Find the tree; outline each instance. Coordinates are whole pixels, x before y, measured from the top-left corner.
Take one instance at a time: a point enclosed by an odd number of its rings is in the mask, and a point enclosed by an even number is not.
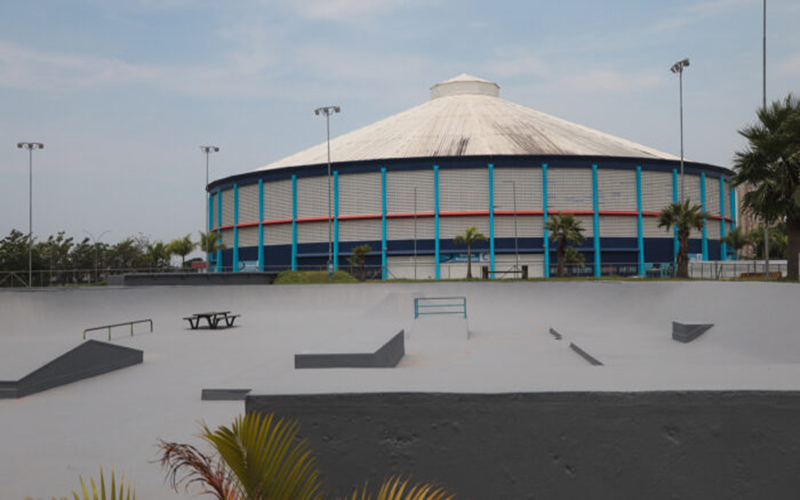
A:
[[[352,248],[352,254],[348,259],[351,267],[355,269],[354,273],[359,280],[364,281],[366,278],[366,257],[372,250],[370,245],[365,244]]]
[[[205,233],[199,232],[200,237],[200,241],[198,243],[199,248],[206,253],[215,253],[219,250],[223,250],[227,247],[222,243],[220,236],[214,232]]]
[[[550,239],[557,243],[557,258],[558,262],[557,273],[557,277],[563,277],[564,273],[564,267],[567,261],[566,256],[568,243],[571,241],[578,245],[584,242],[583,232],[584,230],[580,222],[576,220],[572,214],[565,214],[561,215],[555,215],[547,221],[546,227]]]
[[[466,244],[467,248],[468,269],[467,270],[467,279],[472,279],[471,264],[471,246],[478,241],[486,241],[488,238],[477,230],[477,228],[473,226],[466,229],[465,233],[457,235],[454,239],[454,244],[458,246]]]
[[[190,234],[186,234],[183,238],[177,238],[170,242],[168,246],[170,253],[180,256],[182,260],[181,263],[181,268],[185,268],[185,257],[193,251],[196,245],[196,244],[191,241]]]
[[[729,232],[725,237],[721,239],[721,243],[722,243],[730,247],[734,250],[737,258],[741,249],[752,243],[752,241],[749,234],[744,233],[741,226],[737,226]]]
[[[585,258],[583,254],[573,247],[567,247],[565,254],[565,263],[568,267],[569,273],[570,275],[574,274],[575,267],[579,268],[583,268],[585,263]]]
[[[749,141],[744,151],[737,152],[734,159],[733,185],[748,184],[754,186],[753,190],[745,194],[742,201],[743,207],[750,210],[754,215],[763,218],[767,224],[783,221],[787,224],[788,278],[798,280],[798,257],[800,253],[800,100],[790,93],[785,99],[758,110],[756,123],[747,126],[738,132]]]
[[[170,244],[166,244],[161,241],[156,241],[148,244],[146,248],[146,257],[148,261],[148,267],[153,268],[160,271],[169,266],[171,257],[173,251]]]
[[[783,222],[770,226],[769,235],[769,251],[771,259],[786,259],[788,250],[788,237],[786,224]],[[758,226],[748,233],[747,238],[754,248],[754,259],[764,259],[764,246],[765,233],[763,224],[759,224]]]
[[[658,227],[664,227],[668,232],[673,226],[677,228],[679,246],[677,260],[677,277],[688,278],[688,261],[689,243],[691,230],[701,230],[705,224],[706,214],[702,212],[702,205],[699,204],[691,205],[690,200],[687,199],[682,202],[676,202],[669,205],[662,210],[658,218]]]

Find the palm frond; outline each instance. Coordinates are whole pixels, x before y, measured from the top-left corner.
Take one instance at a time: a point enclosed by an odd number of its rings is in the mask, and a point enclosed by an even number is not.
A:
[[[411,484],[409,479],[404,479],[398,475],[383,482],[378,490],[377,495],[373,495],[370,491],[368,484],[354,490],[353,493],[345,500],[450,500],[455,498],[455,495],[440,487],[425,483]]]
[[[182,487],[187,493],[192,485],[198,485],[201,489],[201,493],[213,495],[217,500],[233,500],[238,497],[236,488],[231,475],[220,461],[207,456],[191,445],[169,442],[159,440],[159,447],[161,451],[160,465],[167,471],[166,478],[172,489],[178,492]]]
[[[111,473],[111,480],[110,489],[107,489],[102,468],[100,468],[99,488],[93,477],[89,477],[89,485],[92,487],[88,489],[83,477],[79,476],[80,489],[81,493],[73,491],[72,494],[73,500],[135,500],[136,496],[130,484],[126,484],[124,476],[120,476],[119,487],[116,486],[116,477],[113,467]],[[67,497],[60,497],[60,500],[67,500]],[[27,496],[26,500],[33,500]],[[56,496],[51,499],[56,500]]]

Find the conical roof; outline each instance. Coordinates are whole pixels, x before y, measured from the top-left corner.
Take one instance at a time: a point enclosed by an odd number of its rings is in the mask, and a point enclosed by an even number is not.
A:
[[[431,87],[431,100],[407,110],[331,140],[331,158],[334,163],[342,162],[413,158],[476,156],[537,155],[600,156],[677,160],[676,156],[549,115],[506,100],[499,97],[499,87],[496,83],[464,74]],[[265,170],[306,165],[323,164],[327,162],[327,148],[325,142],[257,169]]]

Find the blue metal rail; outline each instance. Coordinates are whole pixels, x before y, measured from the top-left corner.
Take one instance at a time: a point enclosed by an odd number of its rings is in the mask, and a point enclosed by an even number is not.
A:
[[[461,296],[459,297],[427,297],[414,299],[414,314],[416,319],[423,315],[458,314],[463,315],[463,319],[467,319],[467,304],[466,297]]]

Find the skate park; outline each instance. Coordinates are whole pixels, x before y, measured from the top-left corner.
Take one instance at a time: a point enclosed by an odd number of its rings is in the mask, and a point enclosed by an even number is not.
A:
[[[356,478],[378,479],[397,472],[447,485],[462,498],[485,498],[572,497],[614,498],[644,492],[655,498],[781,497],[794,486],[800,441],[793,427],[800,413],[800,345],[793,306],[798,302],[797,288],[788,283],[587,281],[583,282],[507,282],[380,283],[312,286],[176,286],[0,291],[0,314],[5,319],[0,340],[0,382],[19,381],[61,356],[91,342],[143,353],[140,359],[71,381],[22,396],[0,399],[3,468],[0,472],[2,498],[49,497],[73,490],[77,477],[113,467],[132,481],[140,498],[181,498],[170,491],[155,460],[157,438],[194,443],[200,420],[215,427],[246,411],[270,411],[299,419],[334,487],[345,488]],[[233,327],[193,330],[182,318],[194,312],[225,309],[241,315]],[[464,297],[463,313],[415,317],[415,298]],[[673,339],[674,323],[712,326],[687,343]],[[154,323],[111,328],[82,335],[87,328],[147,319]],[[76,362],[85,372],[91,357]],[[105,350],[94,358],[113,359]],[[388,364],[368,365],[380,357]]]

